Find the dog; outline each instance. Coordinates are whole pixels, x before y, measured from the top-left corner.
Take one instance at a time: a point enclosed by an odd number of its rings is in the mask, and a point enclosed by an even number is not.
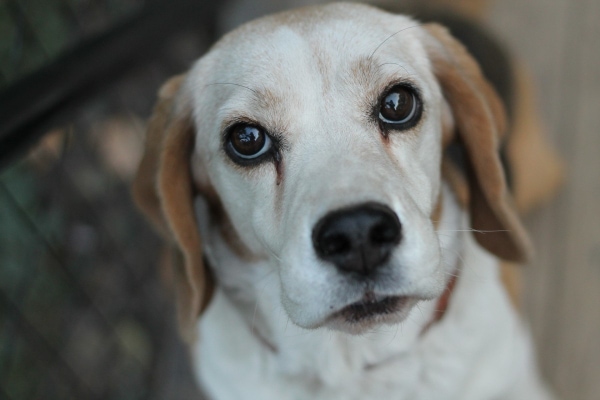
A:
[[[403,399],[420,400],[553,399],[540,378],[530,337],[504,283],[501,260],[519,262],[528,259],[532,249],[509,190],[499,150],[508,127],[504,105],[472,56],[444,27],[358,4],[342,3],[310,7],[268,16],[249,23],[224,36],[186,74],[172,78],[160,90],[158,102],[148,128],[145,153],[132,188],[137,204],[168,242],[165,267],[175,293],[182,335],[189,344],[199,384],[208,399]]]

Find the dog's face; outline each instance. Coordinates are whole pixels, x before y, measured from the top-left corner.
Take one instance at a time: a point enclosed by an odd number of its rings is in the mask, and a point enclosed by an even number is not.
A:
[[[194,66],[185,79],[167,88],[169,122],[163,122],[165,155],[158,156],[159,217],[168,225],[187,258],[187,277],[193,281],[202,260],[191,247],[201,245],[189,238],[192,225],[184,220],[190,207],[176,204],[195,190],[209,203],[208,211],[199,211],[200,229],[218,283],[243,291],[243,285],[264,286],[257,277],[272,274],[267,291],[280,300],[291,321],[304,328],[328,327],[356,333],[382,323],[400,322],[419,300],[439,297],[454,265],[443,262],[436,224],[441,215],[442,158],[444,144],[452,139],[454,126],[464,124],[452,102],[458,97],[467,97],[461,113],[485,113],[484,119],[470,118],[482,135],[496,135],[502,124],[502,112],[489,88],[479,89],[480,82],[443,84],[433,51],[453,69],[446,53],[454,51],[443,44],[446,32],[429,29],[406,17],[384,13],[369,7],[344,4],[309,9],[269,17],[249,24],[226,36]],[[471,197],[471,207],[493,216],[489,227],[505,226],[514,216],[500,215],[504,206],[478,202]],[[191,180],[192,189],[178,196],[175,184]],[[484,174],[498,174],[497,156],[485,154],[493,159]],[[193,173],[177,170],[183,156],[192,162],[183,166]],[[477,139],[484,147],[497,142],[493,139]],[[478,175],[481,161],[470,159]],[[176,131],[190,132],[192,139],[175,139],[187,136]],[[485,184],[474,192],[488,194]],[[255,267],[254,273],[241,270]],[[501,185],[499,195],[506,195]]]
[[[438,241],[431,218],[439,197],[440,183],[441,125],[442,95],[419,36],[418,23],[409,19],[360,8],[348,10],[338,7],[294,21],[279,23],[286,15],[263,20],[234,33],[198,63],[189,76],[196,131],[195,166],[200,187],[213,186],[241,240],[253,254],[266,258],[280,276],[281,300],[292,322],[311,329],[323,325],[345,328],[382,320],[398,321],[417,299],[439,296],[444,281]],[[386,37],[405,29],[386,42]]]

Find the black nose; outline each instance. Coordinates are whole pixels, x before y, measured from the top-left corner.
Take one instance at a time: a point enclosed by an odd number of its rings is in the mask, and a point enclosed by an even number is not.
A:
[[[396,214],[387,206],[377,203],[366,203],[361,205],[335,211],[326,215],[318,222],[313,230],[313,244],[317,254],[321,259],[333,263],[339,270],[358,273],[366,275],[385,263],[388,259],[393,249],[401,240],[401,224]]]

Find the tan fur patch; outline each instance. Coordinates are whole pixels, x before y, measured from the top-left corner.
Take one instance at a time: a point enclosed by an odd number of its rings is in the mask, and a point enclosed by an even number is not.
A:
[[[257,258],[247,247],[243,242],[236,231],[229,217],[226,212],[218,195],[212,186],[206,186],[197,188],[200,195],[204,197],[208,203],[210,216],[217,225],[224,240],[230,249],[241,259],[248,262],[255,261]]]
[[[365,57],[361,57],[361,58],[351,63],[350,68],[351,80],[358,83],[359,87],[366,88],[372,86],[372,83],[375,79],[377,72],[373,63],[372,59]]]
[[[442,177],[450,186],[460,205],[465,209],[467,209],[469,202],[469,192],[468,183],[465,177],[453,163],[453,162],[446,158],[442,159]]]
[[[518,310],[521,310],[522,298],[522,286],[523,288],[522,275],[523,275],[521,266],[513,263],[505,262],[500,263],[500,274],[502,283],[505,288],[513,306]]]
[[[442,215],[443,209],[443,195],[441,192],[436,205],[433,212],[431,215],[431,219],[435,227],[438,228],[439,226]]]

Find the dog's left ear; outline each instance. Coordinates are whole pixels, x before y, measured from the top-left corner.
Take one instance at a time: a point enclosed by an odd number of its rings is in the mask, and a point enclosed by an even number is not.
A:
[[[503,105],[492,87],[484,77],[477,63],[464,47],[441,26],[436,24],[424,24],[426,34],[425,43],[435,74],[441,86],[445,99],[449,104],[454,122],[454,140],[460,143],[466,155],[468,182],[468,205],[475,237],[482,246],[492,253],[506,260],[513,261],[525,261],[531,255],[531,245],[514,206],[512,198],[508,190],[504,171],[500,160],[499,151],[500,142],[506,128],[506,119]]]
[[[164,83],[159,92],[159,99],[148,125],[144,155],[133,183],[133,196],[138,206],[171,245],[168,262],[175,292],[180,328],[183,338],[189,341],[194,341],[195,323],[201,312],[209,302],[213,287],[211,275],[204,265],[202,251],[202,245],[193,205],[194,191],[190,161],[194,143],[194,128],[190,110],[181,94],[181,87],[185,77],[177,76]]]

